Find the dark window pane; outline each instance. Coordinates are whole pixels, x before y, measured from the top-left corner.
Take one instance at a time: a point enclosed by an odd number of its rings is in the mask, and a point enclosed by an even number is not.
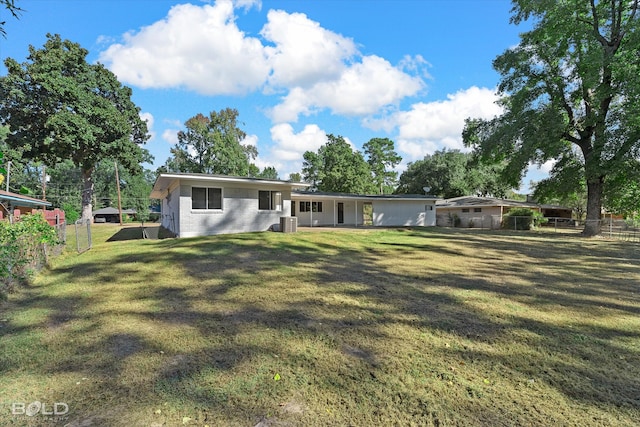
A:
[[[270,208],[270,192],[268,191],[259,191],[259,210],[269,210]]]
[[[202,188],[192,187],[192,209],[206,209],[206,189]]]
[[[209,188],[208,191],[208,209],[222,209],[222,192],[220,188]]]

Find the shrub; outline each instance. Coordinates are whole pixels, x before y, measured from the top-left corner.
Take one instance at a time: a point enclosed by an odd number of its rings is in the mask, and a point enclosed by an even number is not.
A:
[[[62,208],[65,212],[65,220],[68,224],[72,224],[76,222],[80,217],[80,214],[77,208],[73,205],[69,203],[64,203]]]
[[[503,222],[503,228],[518,230],[529,230],[547,222],[548,220],[540,212],[527,208],[512,208],[505,216]]]
[[[25,282],[32,272],[42,267],[47,259],[47,247],[60,244],[55,229],[48,224],[41,214],[25,215],[13,224],[7,221],[0,221],[0,295],[11,291],[14,287],[16,282]]]
[[[461,221],[460,217],[456,214],[455,213],[453,214],[449,213],[449,224],[455,227],[460,227],[461,223]]]

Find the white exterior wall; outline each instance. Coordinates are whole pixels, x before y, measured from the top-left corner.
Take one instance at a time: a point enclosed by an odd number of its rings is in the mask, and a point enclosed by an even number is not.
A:
[[[161,225],[172,232],[178,235],[180,224],[180,187],[178,186],[169,191],[168,196],[162,199],[161,214],[162,216],[161,221]]]
[[[208,181],[195,181],[181,182],[179,202],[180,206],[179,237],[186,237],[247,232],[266,231],[273,225],[279,225],[281,216],[291,216],[290,203],[291,192],[277,187],[257,187],[249,185],[220,183],[212,183]],[[222,188],[222,210],[192,209],[191,187]],[[258,210],[258,194],[259,190],[280,191],[282,195],[283,210]]]
[[[372,202],[373,208],[373,226],[436,226],[436,216],[435,201],[425,200],[375,200]]]
[[[356,200],[330,200],[324,199],[320,200],[310,199],[296,199],[296,210],[295,215],[298,219],[298,226],[323,226],[346,225],[363,225],[364,221],[363,214],[363,202],[358,200],[357,205],[358,212],[356,213]],[[322,202],[323,208],[323,212],[300,212],[300,202],[308,202]],[[338,223],[338,203],[343,203],[344,223]]]

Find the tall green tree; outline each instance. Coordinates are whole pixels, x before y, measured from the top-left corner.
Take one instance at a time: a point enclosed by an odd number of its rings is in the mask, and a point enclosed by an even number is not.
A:
[[[393,192],[397,184],[398,174],[394,169],[401,161],[402,157],[397,154],[395,150],[395,145],[393,141],[387,138],[373,138],[363,145],[363,148],[373,176],[373,181],[380,194],[389,194]]]
[[[627,217],[640,217],[640,161],[636,160],[629,160],[623,167],[612,173],[605,184],[604,197],[604,204],[609,211],[614,213],[621,214]]]
[[[317,154],[309,151],[304,153],[303,173],[305,181],[310,182],[314,188],[320,191],[365,194],[376,194],[376,188],[372,179],[371,169],[360,152],[352,149],[342,136],[335,136],[329,133],[327,143],[320,147]]]
[[[227,107],[219,112],[213,111],[207,116],[199,113],[185,122],[185,131],[178,132],[178,143],[171,150],[172,155],[165,164],[166,170],[176,172],[203,173],[242,176],[250,176],[250,163],[257,155],[257,150],[255,146],[241,144],[247,135],[239,126],[238,121],[239,111]]]
[[[59,35],[48,34],[46,43],[41,50],[30,46],[27,61],[21,64],[9,57],[5,62],[8,72],[6,76],[0,78],[0,124],[8,124],[11,131],[6,140],[10,147],[23,147],[25,158],[39,160],[48,166],[52,166],[68,158],[81,169],[83,177],[82,212],[83,220],[91,217],[94,182],[92,174],[97,163],[104,158],[115,159],[127,169],[133,172],[141,170],[140,162],[151,160],[149,153],[141,146],[148,139],[146,123],[139,116],[139,109],[131,100],[131,89],[119,83],[115,75],[100,64],[89,64],[86,60],[88,51],[76,43],[61,39]]]
[[[555,163],[549,173],[549,177],[540,181],[535,183],[533,196],[538,202],[556,204],[572,208],[577,218],[582,220],[586,212],[587,202],[587,189],[585,180],[583,163],[578,160],[580,156],[565,156]]]
[[[292,182],[302,182],[302,176],[300,173],[296,172],[294,173],[290,173],[289,176],[289,180]]]
[[[302,176],[305,182],[309,183],[312,190],[317,190],[322,181],[324,166],[320,148],[319,152],[307,151],[303,154]]]
[[[501,166],[496,164],[484,164],[471,153],[465,153],[458,150],[451,150],[444,149],[436,151],[433,155],[427,155],[421,160],[409,164],[406,170],[401,174],[396,192],[407,194],[424,194],[424,188],[428,188],[428,194],[446,198],[450,198],[471,195],[475,195],[499,197],[505,197],[510,187],[500,178]]]
[[[445,198],[449,198],[473,194],[473,190],[466,179],[467,155],[459,150],[443,150],[436,151],[433,155],[426,155],[423,159],[409,164],[406,170],[401,174],[397,193],[412,194],[421,194],[425,192],[424,188],[428,188],[428,194]]]
[[[588,236],[599,234],[605,182],[615,172],[640,155],[640,66],[640,34],[638,12],[639,0],[561,0],[557,1],[513,0],[512,23],[531,22],[534,28],[521,34],[521,42],[497,57],[492,64],[502,77],[499,87],[504,114],[491,120],[467,120],[463,136],[466,144],[489,158],[507,159],[512,182],[520,178],[531,161],[540,164],[551,159],[558,159],[561,164],[580,163],[587,189],[587,220],[583,233]]]

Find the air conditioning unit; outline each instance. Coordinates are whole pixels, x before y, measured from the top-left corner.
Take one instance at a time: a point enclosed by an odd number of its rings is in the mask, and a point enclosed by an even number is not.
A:
[[[297,231],[297,217],[281,217],[280,220],[280,230],[285,233],[293,233]]]

